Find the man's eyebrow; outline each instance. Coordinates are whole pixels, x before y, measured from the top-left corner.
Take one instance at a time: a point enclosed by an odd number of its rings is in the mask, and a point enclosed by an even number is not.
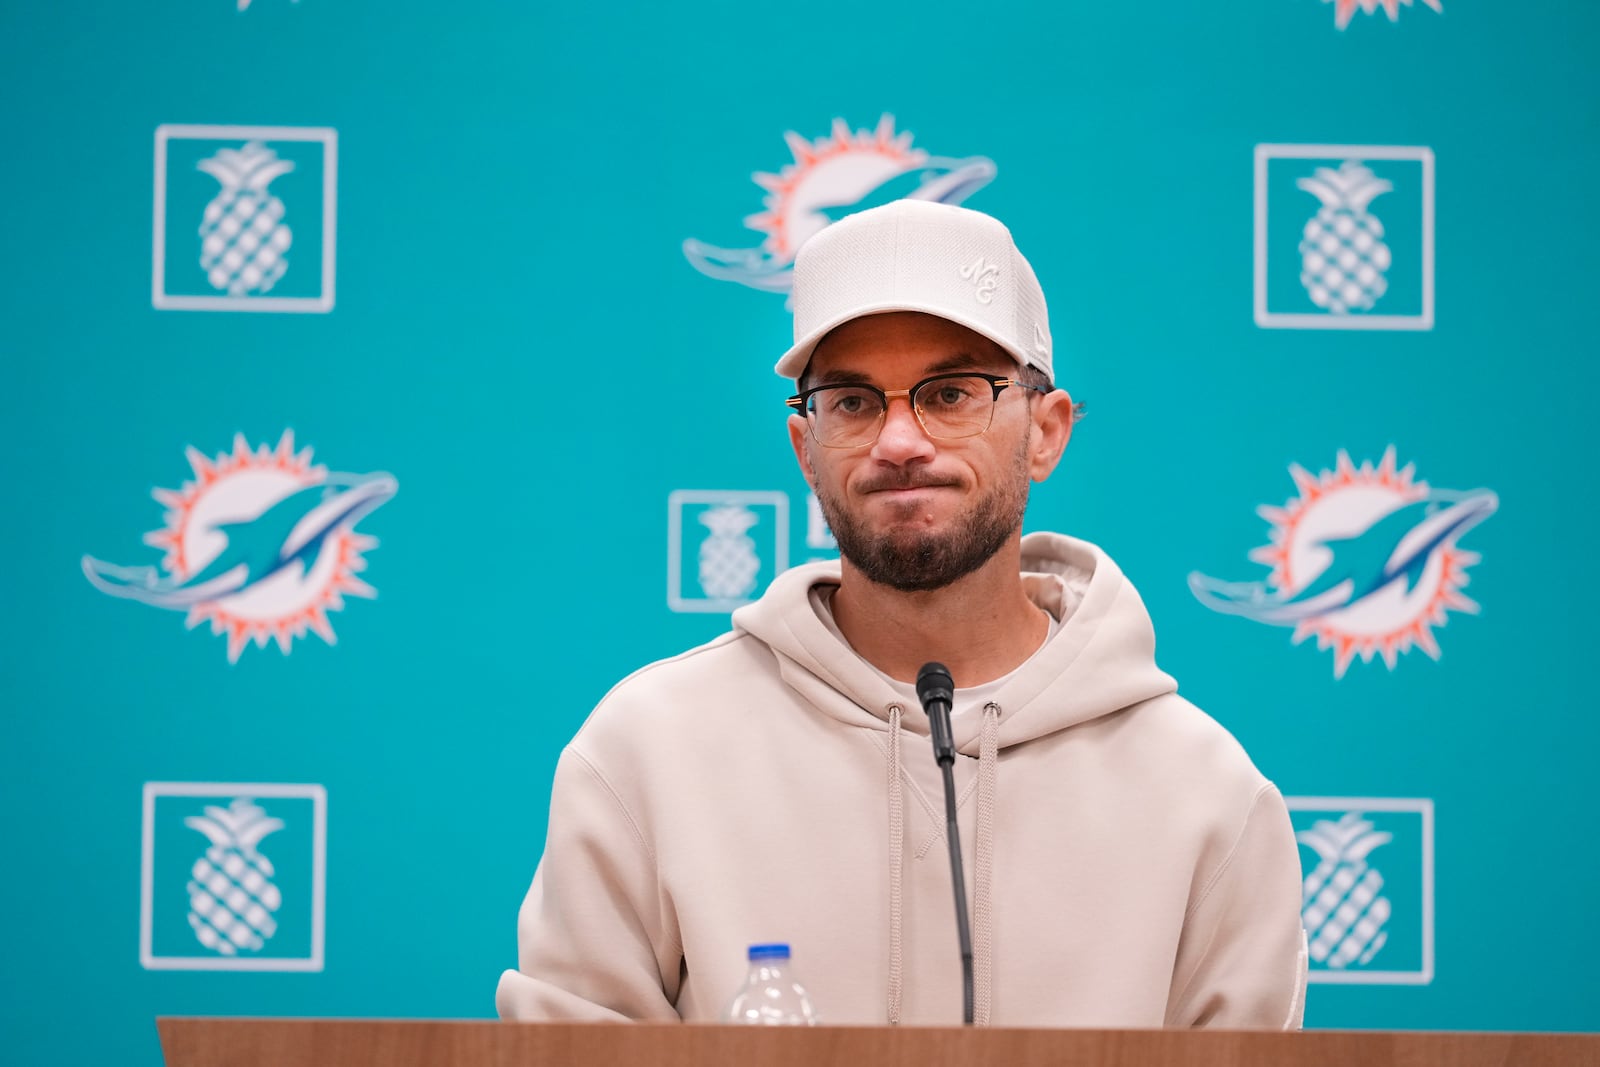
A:
[[[970,369],[983,366],[991,362],[991,360],[978,355],[963,351],[932,364],[929,368],[930,373],[939,373],[945,371]]]
[[[835,370],[813,376],[808,384],[812,387],[851,384],[868,384],[868,376],[858,372],[842,370]]]

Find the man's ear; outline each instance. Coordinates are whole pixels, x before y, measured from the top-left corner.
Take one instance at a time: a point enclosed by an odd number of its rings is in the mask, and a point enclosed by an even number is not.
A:
[[[803,416],[796,414],[787,417],[787,427],[797,462],[808,485],[815,491],[815,473],[810,458],[808,424]]]
[[[1032,482],[1043,482],[1049,477],[1059,462],[1070,439],[1074,423],[1074,409],[1072,399],[1065,389],[1059,388],[1037,399],[1033,412],[1033,432],[1029,446],[1029,472]]]

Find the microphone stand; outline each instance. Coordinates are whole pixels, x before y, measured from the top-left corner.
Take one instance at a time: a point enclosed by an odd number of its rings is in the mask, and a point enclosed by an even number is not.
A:
[[[930,662],[919,669],[916,688],[919,698],[928,717],[935,755],[942,772],[946,814],[946,832],[952,875],[958,938],[963,974],[963,1023],[970,1026],[974,1021],[974,982],[970,919],[967,905],[957,817],[957,801],[953,770],[955,751],[950,715],[954,686],[947,668],[936,662]]]

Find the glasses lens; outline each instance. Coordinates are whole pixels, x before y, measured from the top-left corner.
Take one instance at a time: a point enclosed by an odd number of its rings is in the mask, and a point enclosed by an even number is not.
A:
[[[922,383],[913,399],[924,426],[931,436],[943,438],[958,438],[982,434],[990,424],[995,404],[995,387],[985,378],[973,376],[942,377]]]
[[[821,444],[833,446],[845,446],[869,442],[875,438],[884,410],[882,398],[872,390],[855,386],[843,385],[819,389],[809,398],[812,433]]]

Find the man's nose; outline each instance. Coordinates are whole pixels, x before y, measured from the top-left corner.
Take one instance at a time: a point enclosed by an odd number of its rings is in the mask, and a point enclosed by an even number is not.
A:
[[[908,397],[894,397],[888,403],[882,426],[873,450],[874,457],[890,462],[903,463],[909,459],[933,454],[934,446],[917,416]]]

